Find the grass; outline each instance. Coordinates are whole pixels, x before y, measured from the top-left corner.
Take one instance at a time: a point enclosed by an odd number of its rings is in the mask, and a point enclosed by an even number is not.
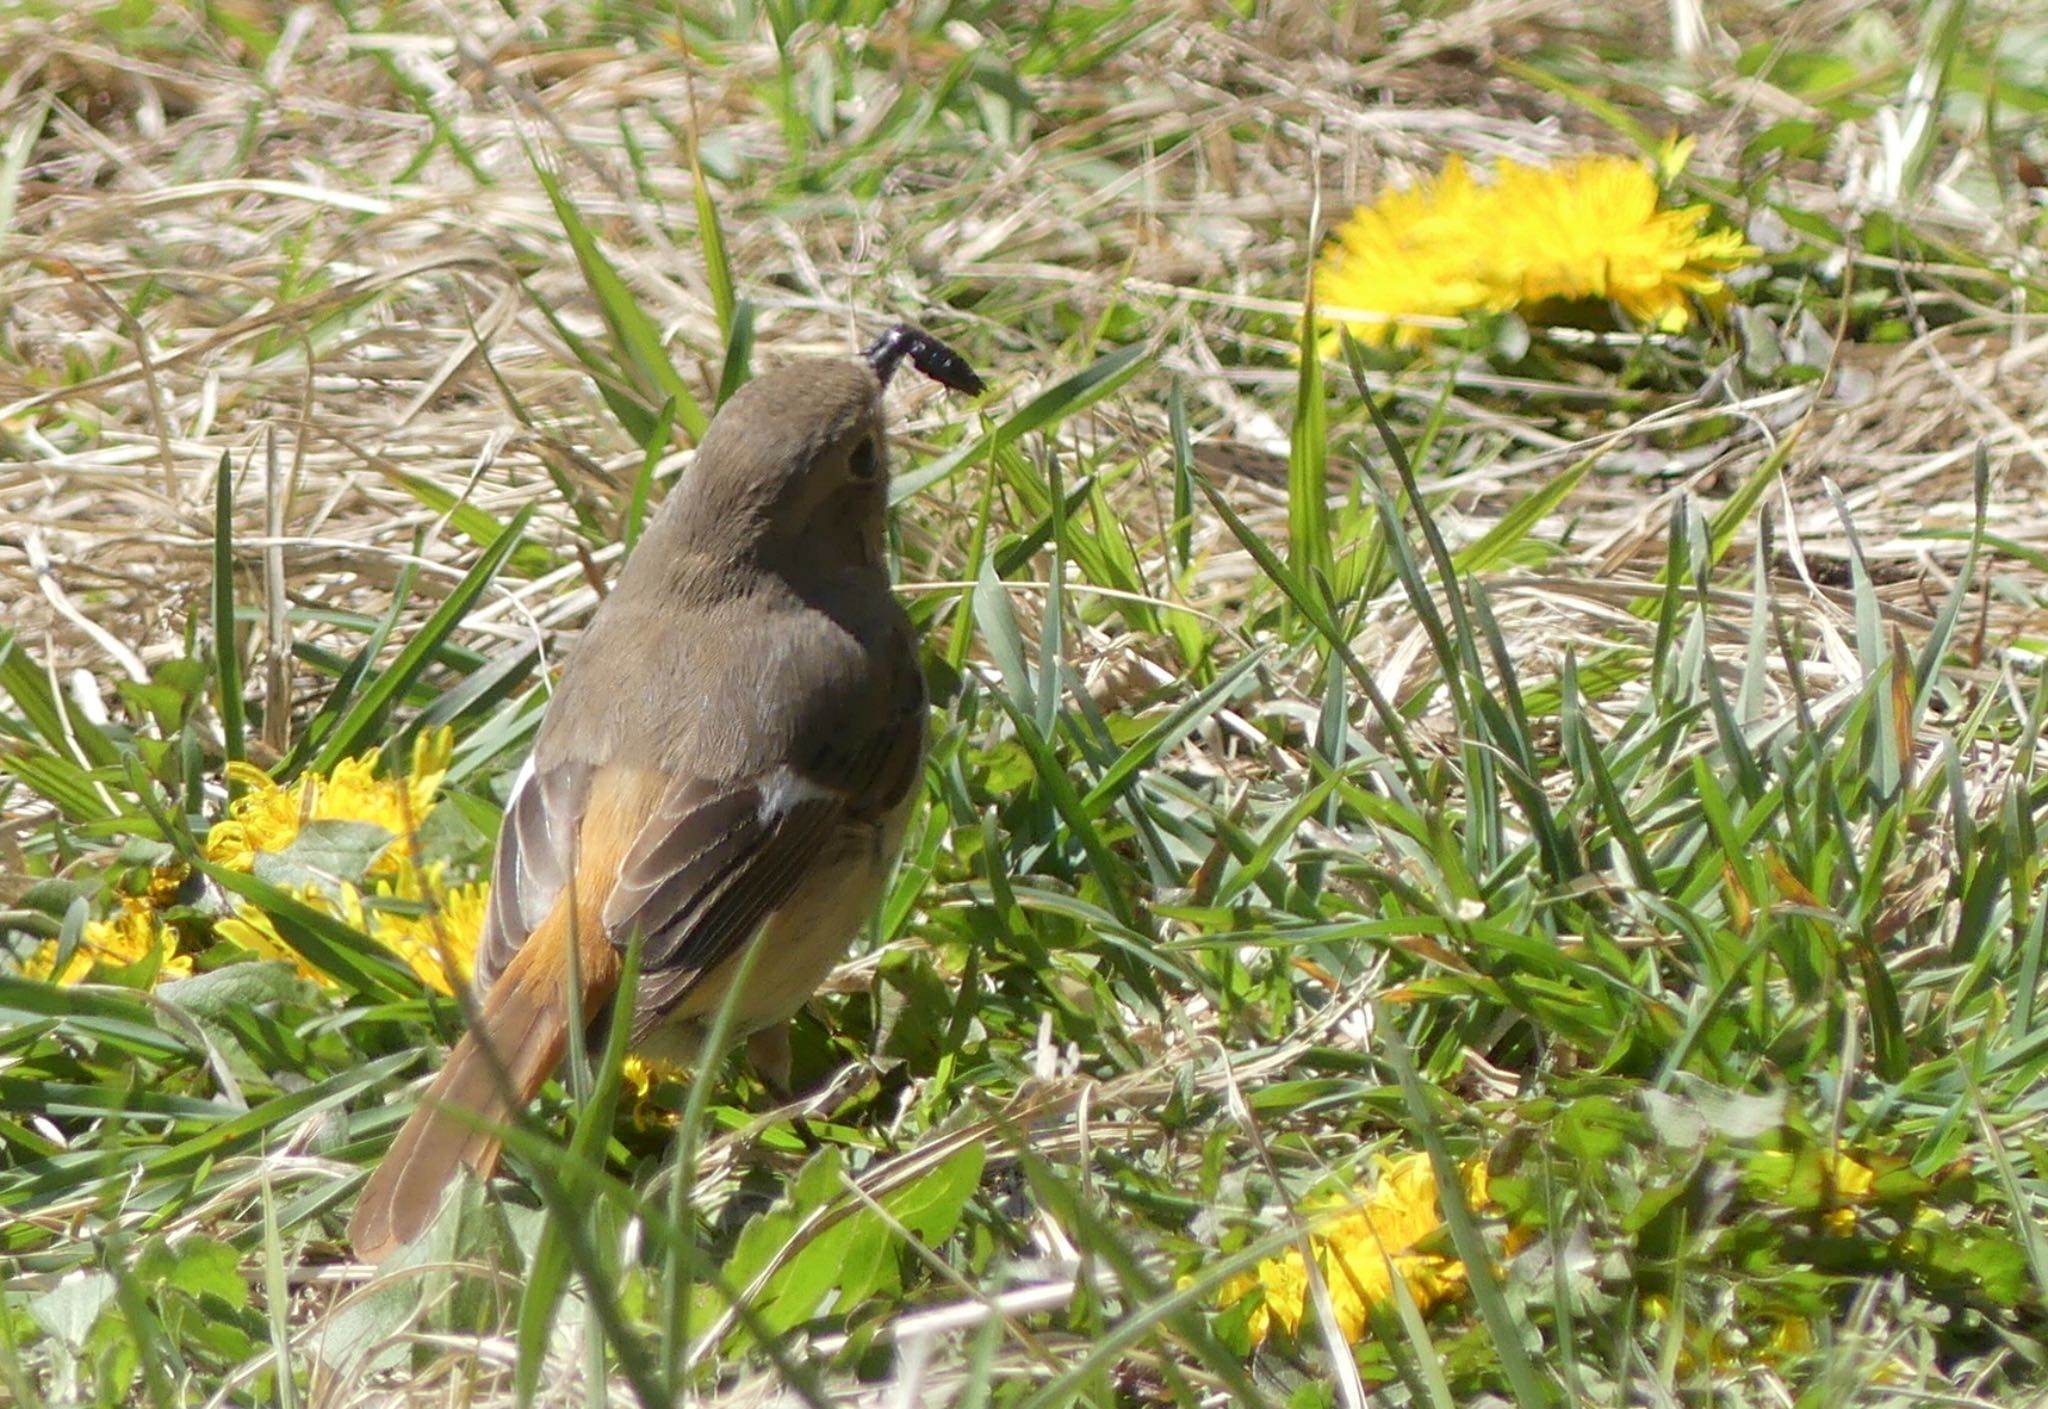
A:
[[[0,1386],[18,1404],[670,1403],[1119,1404],[2048,1404],[2041,717],[2043,354],[2037,124],[2048,30],[2024,4],[1713,10],[1676,42],[1667,6],[753,6],[64,6],[27,0],[0,20],[0,849],[0,1230]],[[758,364],[851,346],[898,317],[931,326],[993,383],[978,405],[899,378],[896,551],[936,703],[925,802],[874,926],[797,1028],[798,1100],[782,1107],[737,1065],[640,1089],[611,1049],[583,1052],[508,1140],[509,1174],[375,1277],[339,1241],[356,1189],[464,1017],[411,961],[448,942],[561,655],[714,406]],[[1297,356],[1315,225],[1445,157],[1651,151],[1674,125],[1701,139],[1684,185],[1767,248],[1726,322],[1673,338],[1483,321],[1412,352]],[[1352,1275],[1320,1210],[1407,1159],[1435,1182],[1411,1276],[1346,1326]],[[267,859],[230,864],[213,841],[235,798],[269,798],[281,785],[384,800],[382,816],[313,819]],[[1309,1307],[1290,1333],[1226,1287],[1279,1277],[1292,1249]],[[103,922],[134,910],[176,940],[134,963],[92,962]]]

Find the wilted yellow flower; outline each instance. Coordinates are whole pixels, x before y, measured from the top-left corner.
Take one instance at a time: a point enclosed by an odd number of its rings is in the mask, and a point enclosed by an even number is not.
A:
[[[1477,183],[1458,157],[1450,157],[1436,181],[1384,193],[1341,224],[1317,261],[1315,291],[1320,315],[1343,323],[1362,339],[1408,344],[1430,335],[1429,319],[1590,299],[1609,300],[1637,322],[1671,333],[1690,325],[1693,299],[1712,304],[1727,293],[1721,275],[1758,256],[1737,231],[1703,232],[1707,206],[1659,209],[1659,179],[1674,179],[1691,151],[1690,140],[1673,139],[1658,153],[1658,171],[1630,158],[1597,155],[1542,168],[1502,160],[1490,184]],[[1334,327],[1325,337],[1326,351],[1337,339]]]
[[[48,940],[22,964],[23,976],[68,985],[86,980],[96,965],[106,968],[126,968],[158,953],[163,957],[156,974],[159,979],[190,977],[192,970],[191,957],[175,953],[175,935],[162,925],[148,897],[123,897],[119,911],[113,917],[87,922],[78,945],[60,974],[55,970],[60,943]]]
[[[652,1095],[662,1082],[675,1079],[681,1070],[672,1063],[659,1059],[653,1059],[629,1052],[624,1058],[621,1067],[622,1094],[630,1094],[632,1099],[630,1114],[635,1124],[644,1127],[652,1125],[674,1126],[679,1120],[678,1112],[653,1102]]]
[[[1363,1338],[1373,1307],[1392,1297],[1392,1277],[1399,1276],[1423,1311],[1456,1294],[1465,1282],[1466,1270],[1457,1258],[1414,1250],[1442,1225],[1435,1174],[1427,1154],[1416,1154],[1382,1162],[1376,1188],[1360,1199],[1326,1200],[1308,1210],[1318,1215],[1307,1236],[1329,1293],[1340,1329],[1351,1343]],[[1219,1305],[1230,1306],[1256,1288],[1264,1294],[1251,1315],[1248,1328],[1255,1341],[1263,1342],[1277,1325],[1293,1337],[1312,1304],[1306,1262],[1298,1246],[1225,1283],[1218,1293]],[[1476,1204],[1485,1202],[1485,1173],[1482,1164],[1467,1173],[1467,1197]]]
[[[1816,1347],[1810,1321],[1806,1317],[1782,1311],[1775,1318],[1775,1327],[1766,1344],[1771,1359],[1775,1359],[1809,1352]]]
[[[1860,1208],[1872,1203],[1879,1174],[1872,1165],[1842,1152],[1815,1149],[1802,1152],[1775,1150],[1762,1152],[1751,1160],[1749,1174],[1761,1195],[1772,1202],[1783,1202],[1806,1213],[1818,1213],[1825,1228],[1839,1237],[1853,1232]],[[1865,1157],[1881,1167],[1887,1163],[1885,1156],[1871,1155]]]
[[[148,904],[160,910],[174,903],[189,875],[189,867],[183,862],[174,861],[156,867],[151,871],[144,898]]]

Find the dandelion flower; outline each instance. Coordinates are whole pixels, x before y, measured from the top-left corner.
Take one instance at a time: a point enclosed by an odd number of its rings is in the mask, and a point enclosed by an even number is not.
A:
[[[234,871],[252,871],[257,853],[284,851],[295,840],[302,825],[310,818],[311,796],[318,780],[307,774],[289,788],[277,785],[262,770],[244,762],[230,762],[226,769],[228,780],[244,785],[245,791],[229,805],[227,816],[209,830],[204,847],[207,859]]]
[[[1692,322],[1694,302],[1715,305],[1727,295],[1723,274],[1758,256],[1737,231],[1704,231],[1709,207],[1660,208],[1660,181],[1676,178],[1691,150],[1690,140],[1673,139],[1658,153],[1656,170],[1629,158],[1595,155],[1544,168],[1502,160],[1489,182],[1481,182],[1453,155],[1436,181],[1384,193],[1337,226],[1314,271],[1318,310],[1364,340],[1408,345],[1429,336],[1433,319],[1594,300],[1608,301],[1638,323],[1666,332],[1682,331]],[[1324,337],[1326,351],[1338,338],[1334,327]]]
[[[432,809],[453,753],[452,729],[424,730],[414,741],[410,769],[404,777],[377,777],[375,752],[342,761],[328,775],[310,772],[284,786],[247,764],[229,764],[229,776],[246,787],[223,820],[209,831],[204,848],[209,859],[228,869],[253,872],[259,855],[288,850],[309,822],[344,821],[377,826],[392,837],[368,865],[369,899],[350,881],[331,890],[311,884],[292,892],[297,900],[342,918],[392,951],[429,985],[446,994],[469,979],[484,916],[487,886],[448,886],[443,862],[420,870],[408,840]],[[325,979],[281,939],[271,918],[252,906],[238,905],[233,915],[217,924],[217,933],[257,953],[291,959],[309,978]]]
[[[1457,1294],[1465,1283],[1465,1266],[1455,1258],[1415,1250],[1442,1226],[1436,1174],[1426,1153],[1383,1162],[1374,1190],[1358,1199],[1324,1200],[1309,1210],[1314,1216],[1307,1238],[1329,1293],[1340,1330],[1354,1344],[1363,1337],[1374,1307],[1392,1298],[1393,1277],[1398,1276],[1423,1311]],[[1263,1343],[1277,1327],[1293,1338],[1312,1304],[1306,1261],[1298,1246],[1225,1283],[1218,1293],[1219,1305],[1231,1306],[1256,1289],[1263,1295],[1247,1326],[1254,1340]],[[1475,1166],[1477,1173],[1468,1173],[1468,1199],[1485,1202],[1484,1170]]]
[[[23,963],[23,976],[68,986],[86,980],[96,967],[112,969],[129,967],[159,955],[158,979],[189,977],[193,971],[190,957],[176,953],[174,934],[160,920],[148,897],[123,897],[118,913],[108,918],[88,922],[74,951],[59,973],[56,964],[60,946],[57,941],[47,941]]]
[[[1705,205],[1659,210],[1657,181],[1648,167],[1627,158],[1595,155],[1546,170],[1502,162],[1494,192],[1499,257],[1492,279],[1501,296],[1522,307],[1547,301],[1609,300],[1636,322],[1664,332],[1682,332],[1692,321],[1692,299],[1712,303],[1726,292],[1720,275],[1757,256],[1738,231],[1702,232],[1709,210]]]
[[[343,917],[405,962],[426,984],[445,995],[452,995],[457,985],[466,985],[473,974],[476,952],[488,906],[488,884],[481,882],[452,887],[445,883],[445,864],[434,863],[421,878],[408,863],[395,878],[379,881],[373,894],[374,906],[367,910],[354,886],[343,887],[342,903]]]
[[[267,958],[285,960],[294,964],[302,977],[322,984],[330,982],[325,974],[310,964],[281,937],[272,918],[265,912],[251,905],[237,904],[231,915],[214,923],[215,934],[254,954]],[[309,884],[298,888],[285,888],[285,893],[309,907],[331,913],[334,908],[328,895],[316,885]]]
[[[377,825],[396,838],[410,835],[430,811],[452,756],[452,729],[425,730],[414,740],[411,769],[404,778],[375,777],[375,752],[339,762],[329,776],[308,772],[289,785],[280,786],[259,769],[245,763],[230,763],[227,776],[247,789],[229,807],[227,818],[210,830],[204,847],[209,860],[233,870],[252,871],[257,853],[286,851],[308,822],[341,820]],[[400,867],[403,848],[389,847],[371,864],[371,874],[393,874]]]
[[[1836,1206],[1826,1211],[1825,1221],[1830,1231],[1838,1236],[1847,1236],[1854,1231],[1858,1206],[1871,1202],[1877,1176],[1872,1169],[1847,1155],[1837,1153],[1828,1159],[1828,1180]]]
[[[628,1053],[623,1060],[621,1068],[622,1091],[632,1096],[630,1116],[635,1125],[644,1128],[659,1126],[673,1127],[680,1120],[677,1111],[654,1102],[653,1095],[661,1083],[678,1078],[682,1069],[665,1060]]]
[[[1749,1163],[1748,1178],[1761,1198],[1808,1213],[1817,1213],[1827,1230],[1839,1237],[1853,1233],[1861,1209],[1876,1201],[1880,1170],[1895,1167],[1899,1161],[1868,1152],[1860,1158],[1838,1151],[1808,1149],[1800,1151],[1776,1150],[1761,1152]]]
[[[1776,1325],[1766,1344],[1770,1359],[1780,1359],[1813,1351],[1816,1343],[1811,1323],[1806,1317],[1789,1312],[1780,1312],[1774,1318]]]
[[[450,887],[445,880],[445,864],[436,862],[421,876],[408,862],[391,877],[377,881],[367,900],[358,887],[344,881],[331,895],[315,884],[289,892],[300,902],[340,918],[399,958],[427,985],[445,996],[470,982],[488,903],[488,884],[479,882]],[[270,916],[253,906],[238,906],[233,915],[216,923],[216,933],[257,954],[293,962],[303,976],[323,984],[329,980],[283,940]]]
[[[1428,338],[1435,329],[1431,320],[1454,319],[1494,303],[1497,296],[1487,280],[1485,241],[1476,238],[1492,194],[1475,183],[1462,160],[1452,155],[1437,180],[1385,192],[1373,204],[1359,208],[1335,230],[1314,271],[1317,303],[1326,314],[1338,317],[1362,340],[1409,345]],[[1325,340],[1333,344],[1338,335],[1332,329]]]

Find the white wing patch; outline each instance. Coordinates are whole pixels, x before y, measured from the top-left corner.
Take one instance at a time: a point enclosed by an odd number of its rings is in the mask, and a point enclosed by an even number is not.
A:
[[[757,785],[760,798],[757,815],[763,825],[771,825],[773,821],[803,802],[843,802],[843,794],[820,784],[785,765],[766,775]]]

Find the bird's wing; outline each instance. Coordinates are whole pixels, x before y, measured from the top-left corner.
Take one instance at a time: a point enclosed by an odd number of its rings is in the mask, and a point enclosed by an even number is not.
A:
[[[806,876],[832,853],[847,830],[876,826],[914,787],[927,724],[919,680],[877,730],[843,732],[795,763],[743,781],[715,784],[693,779],[672,785],[627,855],[604,911],[604,926],[618,945],[638,926],[643,936],[640,1011],[644,1013],[672,1010],[705,975],[739,951],[766,919],[789,900]]]
[[[799,731],[798,761],[735,777],[722,778],[567,760],[536,770],[530,762],[514,781],[494,867],[491,902],[477,959],[478,990],[487,990],[555,903],[581,858],[586,866],[599,852],[612,859],[604,873],[586,878],[604,896],[600,929],[620,949],[636,926],[643,936],[641,1004],[671,1003],[743,944],[792,893],[841,828],[876,822],[915,787],[927,724],[922,681],[913,670],[897,675],[900,695],[861,724],[833,719]]]
[[[847,795],[792,768],[780,768],[762,777],[716,784],[694,779],[673,782],[625,857],[603,913],[604,928],[622,946],[637,927],[642,936],[643,1000],[680,995],[739,948],[792,894],[848,817]]]
[[[584,761],[567,761],[539,770],[530,757],[514,778],[493,864],[489,905],[478,947],[474,980],[477,993],[484,994],[550,910],[569,877],[590,795],[593,767]]]
[[[477,966],[478,988],[488,990],[551,907],[582,858],[606,851],[617,870],[581,881],[605,891],[598,927],[606,939],[622,949],[635,926],[642,932],[642,996],[684,993],[698,977],[735,952],[790,895],[841,825],[854,819],[847,794],[789,767],[752,779],[722,782],[661,776],[617,765],[599,770],[560,767],[523,778],[508,807]]]

